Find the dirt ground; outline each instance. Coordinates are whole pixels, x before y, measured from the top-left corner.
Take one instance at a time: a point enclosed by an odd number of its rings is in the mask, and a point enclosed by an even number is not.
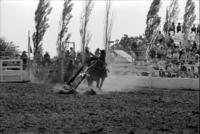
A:
[[[112,92],[104,94],[94,95],[86,95],[82,94],[76,95],[66,95],[53,93],[51,90],[51,86],[42,84],[20,83],[4,84],[0,83],[0,134],[36,134],[40,133],[51,134],[72,134],[127,134],[198,134],[200,130],[199,127],[199,119],[200,115],[199,106],[199,91],[183,90],[157,90],[159,89],[134,90],[134,92]]]

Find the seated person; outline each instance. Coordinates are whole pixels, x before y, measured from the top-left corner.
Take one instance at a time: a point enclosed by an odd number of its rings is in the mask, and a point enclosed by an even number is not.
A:
[[[163,42],[164,38],[164,37],[161,32],[162,31],[159,31],[158,38],[158,42],[161,43]]]
[[[177,33],[181,32],[181,23],[178,23],[177,29]]]
[[[198,65],[195,65],[194,68],[194,77],[197,78],[199,77],[199,72]]]
[[[195,41],[193,41],[192,47],[191,51],[193,51],[197,50],[197,45]]]
[[[197,28],[196,27],[194,23],[193,26],[191,29],[191,33],[196,33]]]
[[[193,73],[191,69],[188,69],[187,72],[189,78],[193,78],[194,77]]]
[[[172,64],[169,64],[167,68],[167,77],[171,77],[172,71],[173,73]]]
[[[179,52],[177,51],[176,50],[173,54],[173,58],[175,59],[179,59]]]
[[[159,76],[161,77],[165,77],[165,73],[163,69],[161,68],[159,72]]]
[[[170,59],[172,58],[172,51],[173,50],[169,49],[167,51],[167,58]]]

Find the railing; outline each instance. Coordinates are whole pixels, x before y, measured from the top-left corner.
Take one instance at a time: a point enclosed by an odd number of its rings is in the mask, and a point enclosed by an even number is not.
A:
[[[11,59],[13,60],[9,59],[11,60],[0,60],[0,82],[6,82],[19,81],[23,81],[24,79],[23,75],[24,73],[23,68],[23,64],[22,60],[18,59]]]

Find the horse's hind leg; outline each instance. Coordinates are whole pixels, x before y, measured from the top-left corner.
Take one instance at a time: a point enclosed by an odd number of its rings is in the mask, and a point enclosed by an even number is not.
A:
[[[88,88],[90,88],[91,87],[93,82],[91,78],[87,77]]]
[[[101,80],[99,88],[100,90],[102,87],[103,83],[105,79],[106,78],[101,78]]]
[[[101,88],[99,87],[100,79],[99,77],[96,81],[97,85],[96,86],[97,88]]]

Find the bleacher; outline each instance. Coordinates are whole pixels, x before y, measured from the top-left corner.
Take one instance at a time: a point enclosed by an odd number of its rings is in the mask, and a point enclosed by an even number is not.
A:
[[[173,39],[175,44],[179,44],[181,42],[183,45],[184,38],[184,34],[181,32],[177,33],[176,32],[174,36],[172,33],[172,39]],[[196,41],[197,44],[199,44],[199,41],[200,35],[198,35],[194,33],[190,33],[188,39],[188,40],[192,41]]]

